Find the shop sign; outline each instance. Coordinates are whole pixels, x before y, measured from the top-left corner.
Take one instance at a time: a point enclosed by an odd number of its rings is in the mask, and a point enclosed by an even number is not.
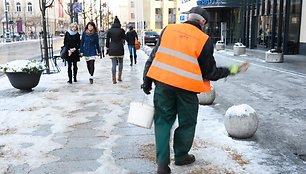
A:
[[[198,0],[197,3],[197,5],[211,5],[224,4],[224,1],[223,3],[224,0]]]
[[[181,2],[182,4],[187,3],[192,0],[181,0]]]
[[[198,6],[206,6],[210,7],[214,6],[218,7],[216,6],[231,7],[240,7],[242,2],[241,1],[233,0],[198,0],[197,3]]]

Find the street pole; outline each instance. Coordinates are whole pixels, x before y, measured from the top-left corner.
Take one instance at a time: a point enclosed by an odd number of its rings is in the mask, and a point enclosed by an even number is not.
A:
[[[100,0],[99,9],[100,23],[100,29],[102,29],[102,7],[101,0]]]
[[[82,11],[83,15],[83,19],[84,27],[86,26],[86,20],[85,7],[85,0],[83,0],[83,5],[82,9],[83,13]]]
[[[7,0],[5,0],[5,10],[6,24],[6,32],[8,32],[8,13]]]
[[[74,8],[73,12],[74,10],[73,16],[74,14],[74,22],[78,23],[78,13]],[[78,6],[77,2],[78,4],[78,0],[74,0],[74,4],[75,6],[77,4]]]

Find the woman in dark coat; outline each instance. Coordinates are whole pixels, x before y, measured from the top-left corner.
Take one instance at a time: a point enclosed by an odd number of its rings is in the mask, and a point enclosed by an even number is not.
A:
[[[76,23],[72,23],[69,27],[66,33],[65,32],[64,43],[64,47],[66,47],[68,52],[68,57],[67,55],[66,60],[68,64],[68,76],[69,80],[67,82],[71,84],[72,82],[72,64],[73,66],[73,72],[74,82],[77,82],[77,70],[78,72],[77,62],[80,61],[79,51],[80,45],[80,35],[78,32],[78,27]]]
[[[124,54],[124,53],[125,31],[121,28],[121,25],[119,20],[117,16],[115,16],[114,23],[113,23],[111,28],[108,30],[107,35],[106,42],[106,46],[108,49],[108,54],[112,61],[112,78],[113,84],[116,84],[116,71],[117,61],[119,65],[118,80],[118,81],[122,81],[123,60]]]

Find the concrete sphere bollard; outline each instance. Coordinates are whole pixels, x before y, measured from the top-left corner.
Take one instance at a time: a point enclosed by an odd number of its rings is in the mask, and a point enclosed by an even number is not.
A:
[[[236,138],[248,138],[252,137],[255,133],[258,127],[258,123],[259,121],[256,112],[253,108],[246,104],[242,104],[242,105],[233,106],[229,108],[226,112],[224,120],[225,127],[229,135],[230,136]]]
[[[216,95],[215,91],[212,85],[211,87],[211,91],[209,92],[200,92],[202,93],[198,94],[199,104],[202,105],[210,105],[214,102]]]

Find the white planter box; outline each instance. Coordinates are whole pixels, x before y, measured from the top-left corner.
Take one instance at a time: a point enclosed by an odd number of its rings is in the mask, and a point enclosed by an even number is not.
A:
[[[224,50],[225,49],[225,45],[224,42],[218,41],[217,41],[216,46],[216,50],[219,51],[220,50]]]
[[[265,60],[266,62],[277,63],[282,63],[283,61],[283,53],[280,53],[267,51],[265,54]]]
[[[246,47],[241,43],[235,43],[234,47],[233,45],[234,56],[239,56],[245,54],[246,54]]]

